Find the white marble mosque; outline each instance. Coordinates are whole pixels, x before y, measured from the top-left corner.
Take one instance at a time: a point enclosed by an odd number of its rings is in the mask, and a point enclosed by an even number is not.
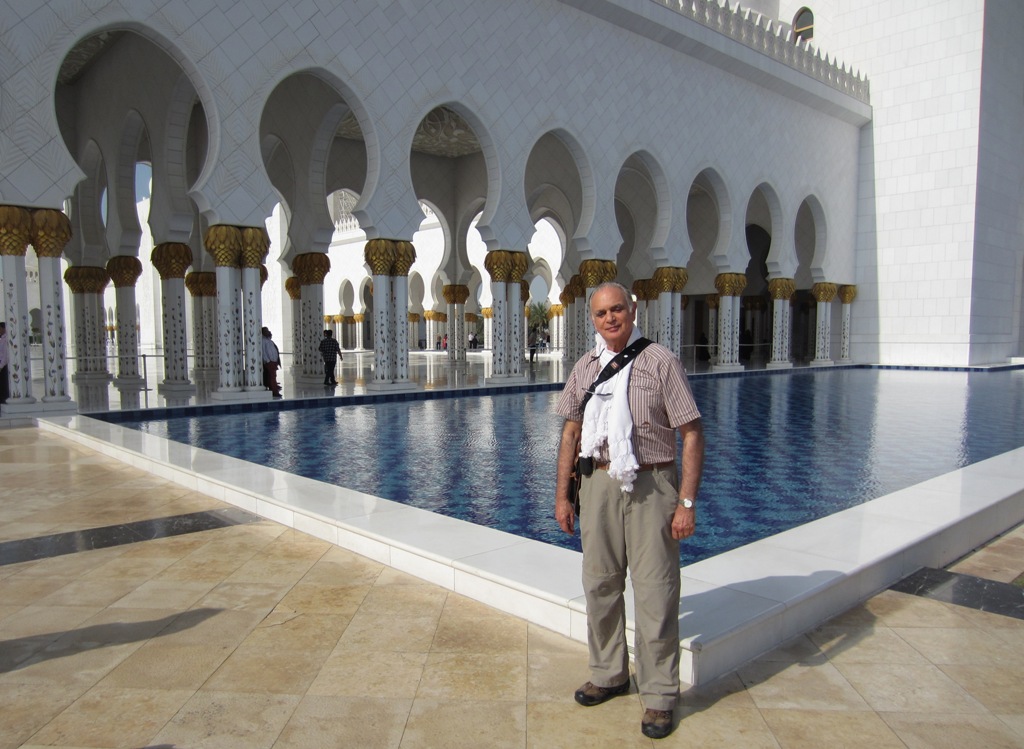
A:
[[[408,352],[448,334],[450,361],[464,360],[467,331],[476,331],[491,358],[488,382],[522,382],[527,303],[547,304],[552,345],[569,361],[587,347],[586,294],[605,279],[617,279],[635,291],[645,332],[680,353],[705,345],[718,372],[743,369],[742,337],[769,369],[840,362],[950,366],[1005,364],[1022,355],[1022,147],[1020,71],[1024,7],[1012,2],[910,2],[898,11],[883,2],[758,0],[734,5],[709,0],[542,0],[518,2],[454,0],[424,4],[354,0],[329,8],[297,0],[266,7],[244,2],[96,2],[3,0],[0,54],[0,252],[11,361],[8,416],[76,409],[69,383],[139,387],[139,350],[160,354],[162,391],[188,393],[204,382],[212,400],[267,399],[258,364],[259,329],[271,325],[298,378],[318,378],[316,344],[326,324],[348,348],[373,351],[372,390],[408,389]]]

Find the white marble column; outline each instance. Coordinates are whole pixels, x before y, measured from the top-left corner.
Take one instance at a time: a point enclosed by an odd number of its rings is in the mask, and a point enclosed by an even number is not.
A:
[[[77,408],[69,396],[66,362],[67,352],[63,285],[60,268],[60,259],[67,243],[71,237],[71,226],[67,215],[56,209],[40,209],[33,212],[32,243],[37,255],[39,274],[40,303],[42,322],[43,366],[43,404],[51,404],[61,409],[73,410]]]
[[[25,255],[31,235],[31,215],[26,209],[14,206],[0,205],[0,257],[3,273],[3,297],[4,309],[3,318],[6,324],[8,343],[8,369],[9,395],[7,403],[0,406],[0,412],[6,414],[19,411],[36,403],[31,388],[31,380],[29,304],[27,294]]]
[[[817,302],[817,307],[815,339],[815,357],[811,364],[817,366],[830,366],[835,363],[831,358],[831,304],[835,297],[838,289],[836,283],[815,283],[811,291]]]
[[[90,380],[106,382],[110,377],[107,369],[105,323],[103,311],[103,292],[109,281],[109,276],[103,267],[72,266],[65,273],[65,279],[72,293],[72,311],[76,367],[71,381]]]
[[[107,270],[115,286],[116,314],[116,332],[118,363],[118,370],[114,382],[116,386],[126,388],[143,387],[145,384],[139,370],[138,318],[135,289],[135,285],[142,272],[141,263],[137,257],[123,255],[110,258],[107,264]]]
[[[195,389],[188,376],[187,349],[187,321],[185,295],[185,274],[192,261],[192,253],[188,245],[179,243],[162,243],[153,248],[151,261],[161,275],[161,298],[163,325],[164,363],[164,379],[157,389],[176,391],[191,391]]]
[[[730,371],[744,369],[738,359],[740,312],[740,298],[747,281],[745,275],[738,273],[726,273],[717,275],[715,283],[719,296],[718,343],[718,360],[712,368],[716,371]]]
[[[844,364],[848,364],[852,362],[851,355],[851,334],[852,303],[856,296],[856,286],[852,285],[844,285],[839,288],[839,294],[842,305],[842,316],[841,349],[840,362]]]
[[[769,290],[772,300],[772,343],[771,356],[766,368],[772,369],[791,368],[792,364],[791,357],[791,300],[795,290],[794,280],[789,278],[774,278],[769,281]]]

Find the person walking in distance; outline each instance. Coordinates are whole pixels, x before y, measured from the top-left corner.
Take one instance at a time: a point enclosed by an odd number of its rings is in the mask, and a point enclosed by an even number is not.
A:
[[[264,384],[272,393],[272,398],[281,398],[281,388],[277,378],[277,371],[280,367],[280,356],[278,347],[272,339],[272,334],[268,327],[262,327],[262,353]]]
[[[322,356],[324,364],[324,385],[337,385],[338,383],[335,377],[335,370],[338,359],[343,359],[338,342],[333,337],[333,332],[328,329],[324,331],[324,337],[319,345],[319,350]]]

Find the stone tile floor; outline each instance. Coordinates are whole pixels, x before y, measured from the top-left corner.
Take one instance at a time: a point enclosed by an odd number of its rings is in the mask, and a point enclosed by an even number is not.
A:
[[[670,738],[655,743],[639,734],[641,707],[635,692],[594,709],[575,705],[571,692],[587,678],[585,646],[275,523],[253,522],[0,566],[0,747],[307,748],[324,747],[755,747],[1024,747],[1024,621],[888,590],[731,674],[681,696],[678,728]],[[227,507],[35,428],[0,430],[0,547],[6,542]],[[1008,583],[1024,574],[1024,527],[1019,527],[950,569]]]

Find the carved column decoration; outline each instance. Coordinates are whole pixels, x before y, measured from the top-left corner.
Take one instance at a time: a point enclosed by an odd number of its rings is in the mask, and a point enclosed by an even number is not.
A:
[[[32,212],[32,230],[31,241],[38,257],[44,373],[44,402],[67,402],[71,400],[67,388],[66,357],[66,338],[63,291],[60,268],[60,258],[72,234],[70,220],[62,211],[51,209],[39,209]]]
[[[4,290],[3,298],[4,312],[8,338],[8,368],[9,390],[8,405],[28,405],[36,402],[31,392],[30,338],[30,320],[27,293],[25,256],[32,232],[31,213],[27,210],[18,206],[0,205],[0,263],[2,263]]]
[[[857,287],[853,285],[844,285],[839,287],[839,294],[842,306],[841,356],[840,361],[844,363],[851,363],[851,358],[850,353],[852,332],[851,325],[852,304],[856,297]]]
[[[787,368],[792,367],[791,356],[792,335],[791,308],[790,302],[796,292],[794,279],[788,278],[774,278],[769,280],[768,286],[772,302],[772,345],[771,358],[768,364],[768,368]]]
[[[141,387],[143,383],[139,373],[138,324],[135,285],[142,272],[142,265],[137,257],[121,255],[110,258],[106,267],[116,291],[116,311],[118,362],[118,373],[114,384],[130,387]]]
[[[105,321],[102,295],[110,280],[107,271],[102,267],[74,266],[65,270],[64,279],[71,290],[74,322],[74,336],[76,367],[73,379],[86,378],[105,380],[110,379],[107,367]]]
[[[164,350],[164,377],[163,386],[174,389],[191,389],[192,385],[188,377],[186,304],[185,299],[185,275],[193,260],[191,249],[188,245],[180,243],[161,243],[155,246],[151,254],[151,261],[161,276],[161,292]]]
[[[817,308],[815,338],[815,359],[810,363],[820,366],[828,366],[834,364],[831,358],[831,304],[838,294],[838,284],[826,282],[819,282],[812,286],[811,292],[817,303]]]
[[[374,301],[374,347],[375,361],[373,377],[375,385],[390,384],[394,378],[391,353],[395,347],[392,337],[393,324],[391,299],[392,295],[391,274],[396,258],[396,247],[394,241],[386,239],[375,239],[367,242],[364,251],[364,259],[371,269]]]
[[[237,227],[222,224],[210,226],[204,237],[205,247],[215,261],[215,267],[217,295],[217,328],[219,367],[219,382],[217,392],[224,394],[241,392],[244,385],[240,258],[242,243],[241,231]]]
[[[392,294],[391,299],[393,328],[392,337],[394,344],[391,350],[393,383],[408,383],[410,337],[409,336],[409,327],[406,323],[408,312],[408,274],[416,258],[415,248],[411,242],[396,239],[394,261],[392,269]]]
[[[241,233],[240,264],[241,268],[242,322],[244,369],[243,386],[246,391],[260,392],[269,391],[263,383],[262,348],[262,329],[261,270],[265,270],[262,265],[269,252],[270,238],[264,227],[243,227]]]
[[[738,357],[740,310],[740,298],[746,285],[746,275],[738,273],[726,273],[716,276],[715,285],[719,293],[720,304],[718,332],[718,361],[715,366],[716,369],[733,369],[740,368]]]
[[[301,289],[300,301],[302,325],[301,335],[302,379],[310,383],[322,382],[324,372],[323,361],[318,349],[319,343],[323,336],[323,281],[330,269],[329,256],[320,252],[298,254],[292,261],[292,268],[298,278]]]
[[[510,373],[510,311],[508,303],[508,288],[513,272],[513,253],[503,250],[495,250],[487,253],[483,263],[491,278],[492,305],[491,324],[492,372],[493,377],[508,377]]]

